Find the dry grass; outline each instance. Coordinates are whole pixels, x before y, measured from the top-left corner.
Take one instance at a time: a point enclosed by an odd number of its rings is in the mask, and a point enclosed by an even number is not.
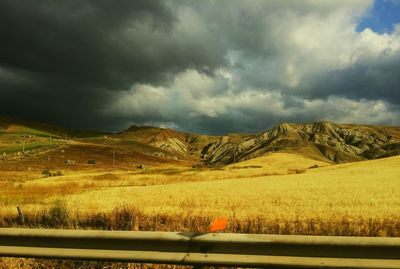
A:
[[[307,158],[301,155],[294,154],[290,153],[270,153],[269,155],[248,160],[238,163],[227,166],[229,168],[235,168],[252,167],[256,168],[257,167],[262,168],[271,172],[282,174],[286,174],[287,171],[293,169],[305,169],[315,165],[319,167],[324,167],[330,164],[325,162]]]
[[[70,207],[74,208],[73,201],[79,201],[79,206],[82,211],[86,208],[93,212],[105,212],[113,210],[115,205],[122,204],[139,208],[146,214],[186,214],[196,216],[212,216],[225,215],[241,220],[259,218],[263,218],[271,220],[276,219],[284,221],[297,221],[305,219],[320,219],[330,223],[344,220],[371,219],[400,219],[400,199],[398,195],[400,191],[400,157],[394,158],[308,170],[306,173],[282,176],[274,176],[213,181],[176,183],[162,186],[158,185],[143,187],[135,187],[114,188],[92,191],[74,195],[68,195],[65,199]]]
[[[319,166],[328,165],[293,155],[279,154],[265,157],[227,167],[221,170],[200,169],[190,169],[182,167],[163,167],[141,171],[97,171],[78,173],[68,173],[64,176],[45,179],[30,178],[24,182],[15,182],[11,180],[0,182],[0,226],[6,227],[22,225],[17,215],[15,207],[19,202],[25,214],[24,226],[35,227],[51,227],[126,230],[197,231],[205,231],[211,220],[218,216],[227,216],[229,220],[228,232],[292,234],[379,236],[400,236],[400,156],[384,159],[310,169],[305,169],[316,164]],[[32,199],[21,200],[16,197],[31,197]],[[60,217],[54,216],[56,212],[63,212]],[[32,266],[27,268],[41,268]]]
[[[1,208],[3,217],[10,219],[16,214],[15,206],[19,204],[27,215],[31,214],[35,216],[46,213],[57,199],[63,199],[71,218],[81,218],[87,220],[99,214],[107,216],[122,206],[140,212],[145,216],[168,216],[170,222],[178,222],[183,219],[207,217],[207,220],[220,215],[228,216],[232,221],[243,222],[256,219],[264,223],[282,225],[293,223],[300,225],[302,230],[306,232],[308,223],[319,223],[308,232],[315,234],[372,234],[385,235],[393,232],[378,231],[368,232],[369,221],[377,223],[383,220],[389,223],[396,223],[400,216],[400,200],[397,195],[400,190],[400,178],[399,157],[313,169],[304,170],[304,166],[310,166],[309,160],[298,161],[298,168],[290,167],[285,171],[294,175],[262,176],[269,173],[277,173],[268,166],[272,164],[283,172],[279,162],[280,157],[284,163],[290,158],[300,158],[286,154],[279,154],[264,160],[269,160],[264,167],[260,160],[250,163],[240,164],[242,169],[228,167],[222,170],[206,170],[194,171],[179,167],[142,171],[88,172],[77,174],[68,174],[58,178],[30,180],[24,183],[10,183],[2,188]],[[346,221],[354,224],[350,231],[340,229]],[[168,223],[170,230],[182,229],[185,225]],[[270,231],[291,233],[290,229],[274,229]],[[260,232],[250,228],[249,232]],[[256,168],[242,168],[252,166]]]
[[[179,166],[159,166],[143,170],[138,169],[126,170],[112,170],[108,169],[76,172],[77,171],[62,171],[63,176],[44,178],[41,171],[4,171],[3,175],[0,179],[0,210],[3,212],[14,212],[17,205],[20,205],[26,211],[37,210],[38,206],[45,207],[61,197],[66,197],[66,195],[88,193],[94,190],[102,190],[113,193],[113,188],[124,189],[127,187],[139,187],[158,185],[162,188],[163,185],[181,183],[222,180],[228,179],[252,177],[252,178],[263,177],[267,175],[286,174],[290,174],[294,171],[305,171],[305,168],[313,164],[326,165],[326,163],[318,162],[291,154],[273,154],[266,157],[258,158],[252,161],[258,165],[251,165],[251,161],[244,162],[245,165],[238,164],[224,168],[209,168],[195,169]],[[117,201],[113,201],[106,208],[112,208],[121,203]]]
[[[52,260],[32,259],[10,258],[0,258],[0,269],[63,269],[79,268],[80,269],[148,269],[152,268],[161,269],[192,269],[192,266],[159,265],[140,264],[130,263],[103,262],[89,262],[81,261],[59,260]]]

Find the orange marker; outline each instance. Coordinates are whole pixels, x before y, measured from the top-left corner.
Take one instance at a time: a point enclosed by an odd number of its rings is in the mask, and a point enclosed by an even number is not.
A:
[[[209,232],[214,232],[221,231],[225,229],[226,229],[228,220],[226,217],[220,217],[222,218],[218,218],[214,219],[214,220],[209,227]]]

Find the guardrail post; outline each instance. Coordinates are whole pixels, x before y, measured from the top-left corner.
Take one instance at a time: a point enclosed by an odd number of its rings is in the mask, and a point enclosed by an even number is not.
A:
[[[23,215],[22,211],[19,206],[17,206],[18,216],[18,222],[20,225],[24,225],[25,223],[24,215]]]

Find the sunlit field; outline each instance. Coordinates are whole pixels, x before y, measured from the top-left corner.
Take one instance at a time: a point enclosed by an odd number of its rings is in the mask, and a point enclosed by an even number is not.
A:
[[[4,227],[17,225],[74,228],[90,228],[113,229],[117,227],[129,230],[163,230],[170,231],[189,230],[200,231],[206,229],[211,219],[220,216],[226,216],[230,220],[228,230],[239,232],[264,233],[362,235],[397,236],[400,216],[400,157],[394,157],[386,159],[338,165],[332,165],[290,154],[280,153],[223,168],[203,169],[179,167],[160,167],[137,171],[67,172],[62,176],[46,178],[36,175],[26,178],[20,173],[9,173],[1,183],[1,215],[0,224]],[[129,221],[119,224],[118,214],[126,214]],[[22,223],[17,211],[17,205],[21,208],[24,218]],[[283,168],[289,157],[295,165]],[[62,214],[57,217],[51,214]]]
[[[1,208],[0,226],[5,227],[32,227],[82,229],[185,231],[206,231],[213,218],[223,216],[228,218],[227,232],[293,234],[379,236],[400,236],[400,157],[346,164],[334,165],[305,158],[294,154],[277,153],[225,167],[213,168],[194,168],[174,166],[147,168],[142,170],[70,171],[63,171],[63,175],[45,178],[38,171],[24,172],[3,172],[1,178],[0,203]],[[42,268],[37,259],[1,259],[0,268],[24,267],[29,268]],[[85,263],[86,268],[97,268],[95,264]],[[55,268],[63,264],[46,262],[46,267],[54,263]],[[17,205],[23,212],[18,215]]]

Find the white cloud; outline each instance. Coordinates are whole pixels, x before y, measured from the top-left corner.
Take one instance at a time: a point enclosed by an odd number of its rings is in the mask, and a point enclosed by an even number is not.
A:
[[[309,121],[326,119],[339,122],[400,124],[399,106],[395,101],[391,104],[387,96],[396,96],[400,82],[394,78],[399,71],[392,68],[400,57],[400,27],[391,34],[378,34],[367,28],[361,32],[356,32],[357,20],[373,5],[371,0],[337,1],[306,0],[302,1],[253,1],[215,1],[175,3],[171,3],[177,10],[178,18],[176,34],[212,48],[213,53],[220,50],[227,62],[213,73],[203,72],[189,66],[185,71],[175,74],[171,84],[157,87],[146,84],[134,85],[130,91],[119,95],[117,102],[106,109],[133,118],[137,115],[172,122],[182,127],[197,129],[196,125],[207,125],[206,120],[232,122],[232,130],[241,128],[240,124],[249,129],[268,126],[283,121]],[[377,85],[384,90],[382,96],[370,92],[380,90]],[[384,80],[386,69],[390,74],[389,79]]]
[[[309,116],[314,113],[318,114],[322,117],[321,119],[329,120],[340,123],[349,123],[372,124],[399,124],[400,112],[393,109],[392,105],[380,100],[367,100],[363,99],[359,100],[351,100],[346,98],[333,96],[326,99],[317,99],[304,101],[304,108],[296,112],[301,113]]]
[[[210,77],[193,70],[189,70],[178,75],[174,83],[168,88],[155,87],[148,85],[139,85],[131,89],[128,94],[124,93],[119,97],[119,101],[105,112],[118,114],[133,115],[142,115],[146,117],[144,124],[181,128],[196,128],[196,126],[191,126],[191,122],[195,122],[202,117],[218,119],[226,119],[234,124],[245,124],[241,126],[232,126],[232,129],[242,129],[248,131],[254,131],[251,126],[246,126],[250,120],[250,125],[263,120],[267,123],[275,120],[282,121],[306,121],[329,120],[340,123],[389,124],[399,124],[400,115],[399,108],[394,109],[393,106],[381,100],[353,100],[343,97],[331,96],[325,99],[304,99],[297,97],[293,97],[289,104],[286,99],[289,97],[284,95],[279,91],[272,91],[256,89],[247,89],[238,93],[231,91],[221,95],[208,95],[207,92],[212,92],[215,85]],[[203,89],[202,94],[197,95],[188,90],[193,83]]]

